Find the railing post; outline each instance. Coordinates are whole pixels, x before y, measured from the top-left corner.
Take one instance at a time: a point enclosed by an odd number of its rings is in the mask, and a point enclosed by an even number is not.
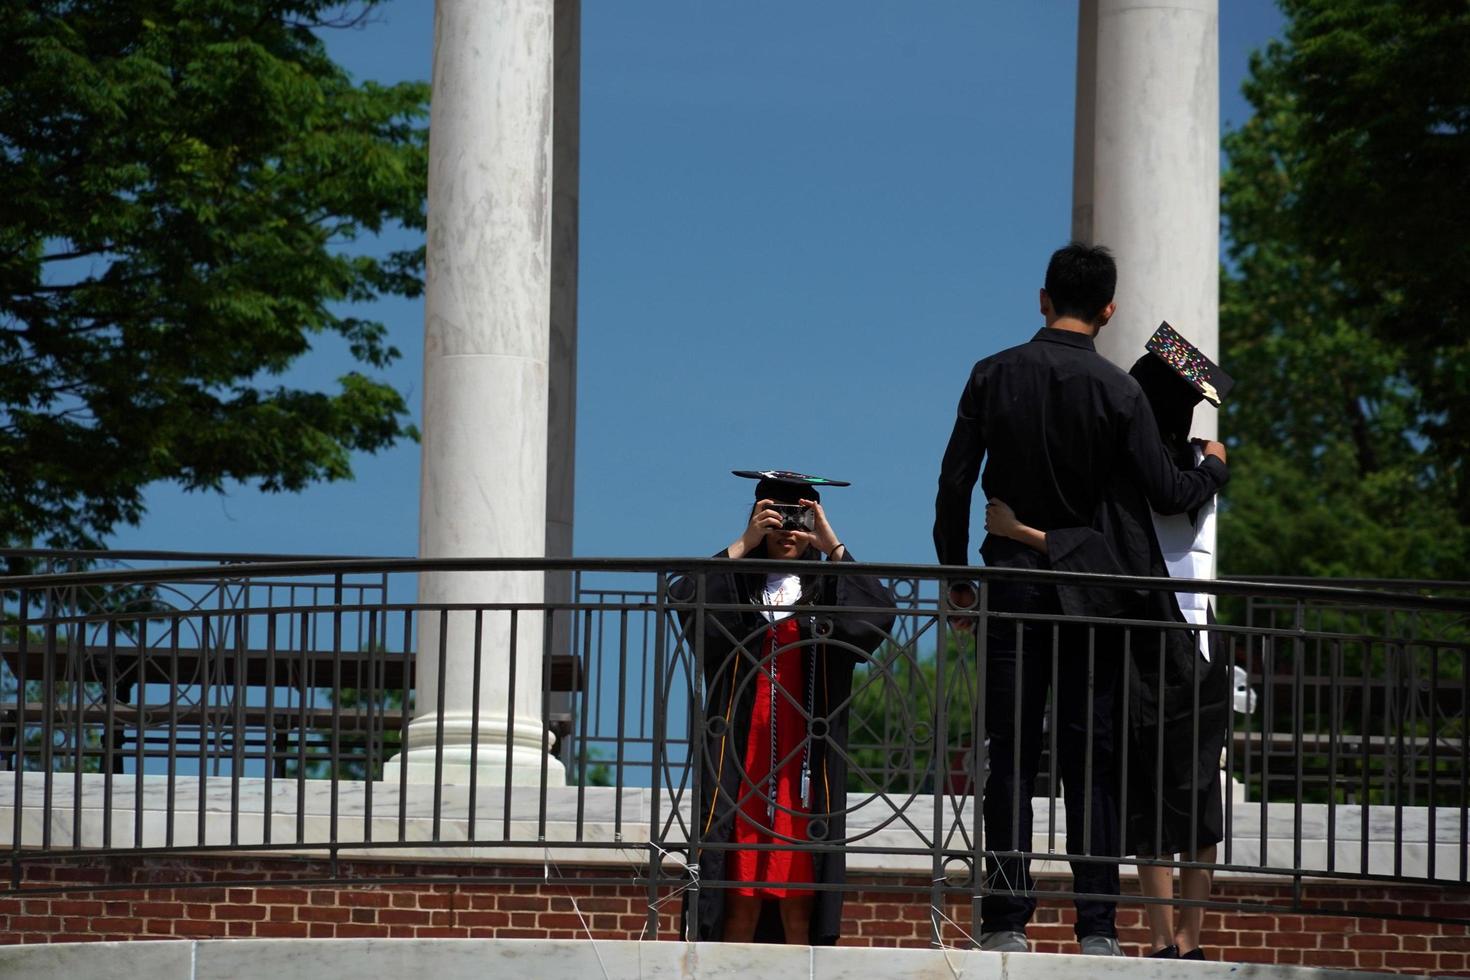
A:
[[[988,767],[988,743],[986,737],[986,701],[988,661],[988,632],[990,585],[988,578],[980,578],[977,599],[977,617],[973,627],[976,646],[976,694],[974,699],[971,758],[972,767],[971,782],[973,790],[973,833],[971,920],[972,936],[978,940],[981,932],[983,912],[983,897],[988,891],[987,878],[982,865],[984,849],[983,798]]]
[[[667,574],[660,570],[657,579],[655,609],[654,708],[650,782],[648,904],[645,934],[657,940],[659,933],[659,892],[662,876],[662,858],[664,851],[660,826],[663,764],[666,752],[667,711],[665,693],[665,618],[667,610]]]
[[[937,642],[933,698],[935,715],[931,737],[931,754],[930,765],[933,783],[933,810],[930,901],[931,947],[943,947],[941,915],[944,909],[945,888],[948,874],[944,857],[945,844],[944,823],[945,798],[948,794],[947,780],[949,767],[946,751],[948,747],[948,720],[946,698],[946,632],[944,628],[943,606],[947,601],[947,588],[941,584],[941,624],[936,632]]]
[[[689,845],[686,860],[691,880],[684,940],[695,941],[699,935],[700,862],[703,842],[703,793],[718,794],[720,790],[718,784],[705,788],[704,783],[707,742],[705,731],[706,720],[704,708],[705,686],[703,666],[706,624],[707,576],[701,571],[695,575],[696,588],[692,643],[686,632],[686,641],[691,651],[690,675],[691,679],[690,722],[687,755],[691,771]]]
[[[21,882],[22,822],[24,807],[24,773],[26,765],[27,663],[29,655],[29,590],[23,588],[19,592],[16,714],[14,729],[14,784],[12,846],[11,887],[18,890]],[[49,739],[49,730],[44,734]]]

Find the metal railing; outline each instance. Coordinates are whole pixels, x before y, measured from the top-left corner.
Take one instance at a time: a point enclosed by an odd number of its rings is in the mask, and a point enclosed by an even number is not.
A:
[[[1032,882],[992,874],[1007,858],[1111,867],[1139,862],[1257,876],[1297,886],[1286,908],[1358,915],[1350,902],[1327,907],[1301,895],[1302,881],[1333,878],[1468,887],[1470,599],[1396,591],[1274,582],[1199,583],[1217,597],[1223,618],[1206,629],[1215,662],[1243,669],[1256,689],[1252,712],[1225,712],[1221,769],[1243,787],[1222,794],[1224,836],[1213,861],[1132,856],[1128,814],[1161,824],[1167,757],[1133,738],[1140,706],[1168,714],[1166,652],[1182,638],[1193,649],[1201,628],[1155,621],[1021,612],[1005,596],[1068,584],[1147,594],[1184,583],[1038,572],[825,562],[816,569],[828,584],[879,578],[885,601],[841,599],[835,587],[785,608],[809,625],[793,642],[769,644],[748,602],[711,599],[711,585],[757,565],[709,559],[410,560],[339,558],[57,572],[0,578],[4,617],[0,696],[0,841],[8,834],[10,890],[98,886],[31,881],[29,867],[110,856],[242,853],[313,856],[540,858],[559,860],[612,865],[607,881],[647,887],[651,922],[670,895],[730,885],[708,869],[734,850],[799,850],[844,857],[850,868],[909,867],[922,884],[894,885],[941,909],[975,899],[997,892],[1035,894]],[[818,745],[847,772],[842,784],[795,808],[722,746],[744,736],[729,709],[762,682],[774,705],[788,702],[806,728],[777,769]],[[1015,737],[996,727],[1000,706],[995,671],[1005,655],[1016,672],[1049,673],[1055,692],[1117,674],[1116,754],[1110,764],[1094,729],[1071,751],[1057,695],[1005,715]],[[455,770],[442,721],[429,752],[438,780],[422,786],[400,754],[419,672],[439,678],[438,705],[458,662],[474,675],[467,741],[475,764]],[[998,766],[989,735],[1007,746],[1009,770],[1028,768],[1028,726],[1042,712],[1033,838],[983,836],[976,791]],[[820,707],[768,679],[789,651],[851,669],[851,690]],[[1095,811],[1083,793],[1079,853],[1066,853],[1066,809],[1054,791],[1066,773],[1087,785],[1117,779],[1117,816]],[[528,773],[517,755],[516,712],[556,723],[555,759]],[[420,602],[417,583],[423,576],[473,576],[484,597],[471,602]],[[515,578],[572,574],[569,600],[506,601]],[[753,844],[721,839],[709,812],[734,808],[765,837]],[[986,804],[1015,825],[1031,805],[1033,787],[1024,778]],[[958,609],[943,584],[962,574],[979,583],[975,604]],[[804,838],[771,837],[775,812],[803,820]],[[1202,676],[1186,684],[1183,716],[1197,716]],[[761,563],[761,570],[813,571],[811,563]],[[1186,725],[1196,755],[1210,732]],[[489,776],[519,766],[515,781]],[[742,774],[731,784],[722,759]]]

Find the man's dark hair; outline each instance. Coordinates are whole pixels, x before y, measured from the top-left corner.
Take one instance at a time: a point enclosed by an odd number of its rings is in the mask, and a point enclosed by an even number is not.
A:
[[[1109,250],[1102,246],[1092,246],[1074,241],[1054,252],[1048,264],[1044,285],[1055,314],[1093,322],[1113,299],[1117,280],[1116,264]]]

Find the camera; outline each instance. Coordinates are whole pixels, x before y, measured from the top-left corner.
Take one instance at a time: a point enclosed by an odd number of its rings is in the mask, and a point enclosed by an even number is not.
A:
[[[797,504],[772,503],[771,508],[781,516],[781,524],[777,530],[786,531],[812,532],[815,528],[815,512],[810,508]]]

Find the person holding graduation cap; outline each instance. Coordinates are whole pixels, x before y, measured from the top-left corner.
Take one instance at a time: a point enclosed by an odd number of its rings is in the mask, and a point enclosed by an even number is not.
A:
[[[1125,822],[1129,853],[1156,859],[1180,854],[1185,862],[1212,864],[1223,835],[1223,806],[1219,772],[1232,694],[1228,664],[1207,630],[1170,629],[1155,631],[1132,630],[1131,659],[1128,804]],[[1148,340],[1145,353],[1129,371],[1149,399],[1165,451],[1181,470],[1197,466],[1203,453],[1201,441],[1189,439],[1194,407],[1205,400],[1218,407],[1235,381],[1166,322]],[[1214,578],[1214,499],[1194,511],[1170,516],[1160,515],[1116,538],[1148,541],[1150,575],[1204,580]],[[995,497],[987,502],[985,529],[1047,555],[1054,570],[1099,572],[1096,554],[1111,554],[1114,544],[1093,527],[1044,532],[1020,522],[1007,502]],[[1147,905],[1154,958],[1206,959],[1200,943],[1204,909],[1193,905],[1182,910],[1176,927],[1172,906],[1160,902]],[[1147,591],[1132,616],[1203,627],[1214,620],[1207,596],[1198,592]],[[1165,900],[1173,897],[1173,874],[1169,867],[1140,865],[1138,871],[1143,895]],[[1201,902],[1209,897],[1213,873],[1207,868],[1187,868],[1180,871],[1182,899]],[[1108,502],[1102,510],[1112,512],[1102,527],[1128,526],[1134,511]]]
[[[842,920],[842,891],[811,889],[812,884],[845,882],[846,741],[853,670],[890,636],[891,612],[834,612],[822,607],[892,608],[895,597],[879,579],[861,574],[822,574],[822,564],[855,560],[826,515],[819,488],[849,486],[846,482],[786,471],[735,471],[735,475],[756,480],[754,501],[741,534],[715,557],[811,562],[812,571],[736,567],[705,575],[702,655],[706,692],[703,731],[695,735],[703,771],[693,813],[698,825],[697,863],[702,888],[685,895],[685,934],[689,940],[835,945]],[[672,582],[669,593],[677,606],[698,599],[698,574]],[[686,631],[695,629],[696,615],[687,605],[678,610]],[[830,843],[840,845],[817,851],[801,845]]]
[[[1151,522],[1151,511],[1178,515],[1208,502],[1228,479],[1224,446],[1209,442],[1200,465],[1182,471],[1163,449],[1151,408],[1136,380],[1097,353],[1094,338],[1115,313],[1116,265],[1106,248],[1073,242],[1052,254],[1038,299],[1045,326],[1029,341],[976,363],[962,393],[940,471],[933,532],[940,564],[967,565],[972,490],[979,476],[987,498],[1009,501],[1021,522],[1040,531],[1085,527],[1100,531],[1074,549],[1074,566],[1096,571],[1149,575],[1149,546],[1139,529]],[[1036,904],[1028,860],[1004,852],[1031,852],[1032,794],[1039,763],[1048,693],[1056,702],[1058,767],[1066,802],[1067,848],[1072,864],[1077,918],[1074,928],[1083,954],[1121,955],[1116,932],[1117,856],[1120,838],[1114,729],[1117,692],[1124,666],[1119,631],[1069,622],[1071,617],[1112,617],[1128,612],[1129,590],[1065,588],[1021,577],[991,580],[988,609],[1021,614],[1017,620],[989,618],[984,668],[989,769],[982,804],[989,890],[981,899],[981,948],[1000,952],[1030,949],[1025,930]],[[1049,553],[992,533],[979,549],[987,566],[1018,569],[1054,568]],[[948,597],[959,627],[972,622],[978,594],[970,581],[952,581]],[[1056,677],[1051,676],[1053,635],[1058,643]],[[1117,509],[1127,510],[1126,521],[1111,520]]]

